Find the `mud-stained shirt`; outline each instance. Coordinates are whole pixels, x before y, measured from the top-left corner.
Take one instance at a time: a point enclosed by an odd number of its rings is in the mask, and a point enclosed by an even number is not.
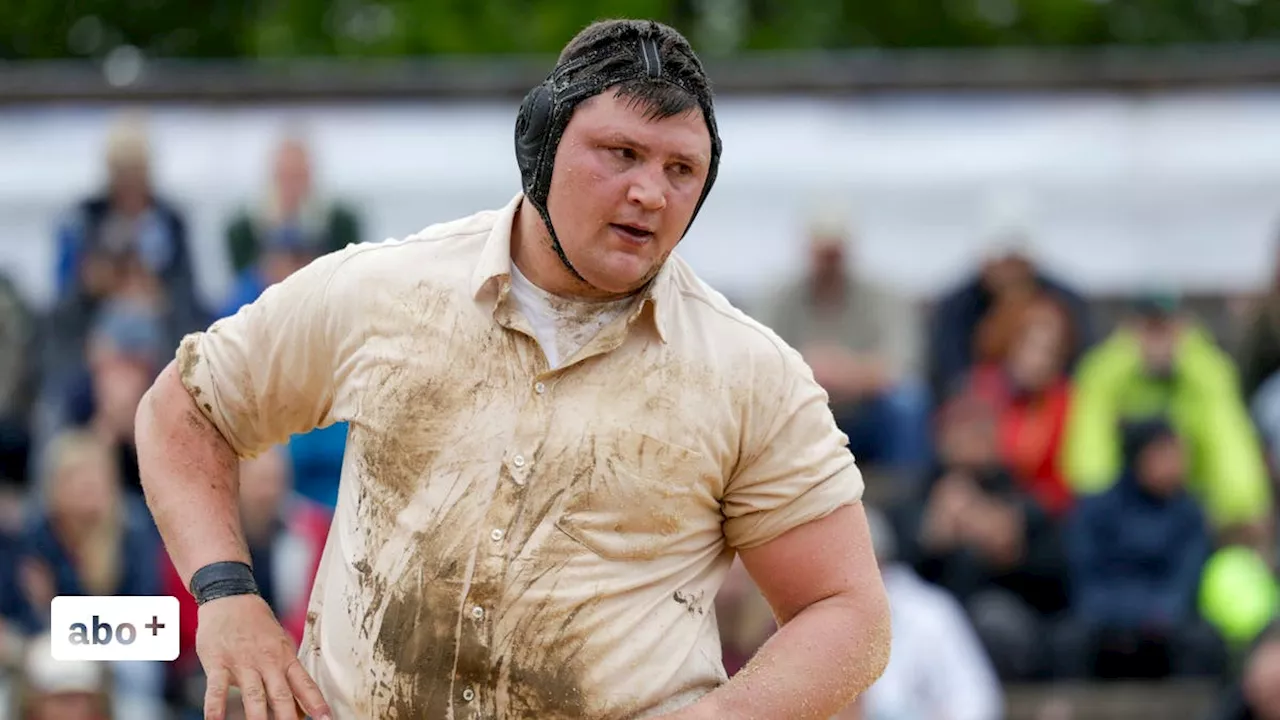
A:
[[[503,208],[427,228],[407,239],[356,245],[320,258],[230,317],[184,339],[177,354],[183,383],[237,453],[249,458],[300,432],[346,420],[349,432],[336,512],[312,595],[301,657],[340,720],[617,719],[646,718],[690,703],[726,681],[712,602],[737,550],[757,546],[861,498],[862,477],[829,411],[826,395],[798,354],[711,289],[674,253],[635,305],[553,370],[510,298],[510,233],[520,196]]]

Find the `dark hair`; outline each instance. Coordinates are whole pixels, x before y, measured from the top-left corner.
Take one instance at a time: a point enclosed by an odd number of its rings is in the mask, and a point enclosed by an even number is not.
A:
[[[643,33],[656,38],[663,71],[661,78],[652,78],[646,75],[623,82],[616,90],[616,95],[631,100],[634,107],[645,107],[647,119],[659,119],[679,115],[710,104],[711,87],[704,70],[686,38],[674,28],[656,21],[614,19],[598,21],[586,27],[567,43],[559,56],[558,65],[601,52],[601,57],[579,72],[583,74],[605,73],[612,64],[628,61],[615,55],[620,40]]]

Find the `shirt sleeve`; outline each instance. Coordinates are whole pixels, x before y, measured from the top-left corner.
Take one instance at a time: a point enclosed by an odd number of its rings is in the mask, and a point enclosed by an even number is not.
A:
[[[211,325],[206,331],[186,335],[176,354],[182,382],[204,415],[214,424],[240,458],[252,458],[298,434],[350,418],[350,400],[341,393],[355,341],[355,298],[345,297],[335,288],[335,278],[361,246],[352,246],[342,251],[325,255],[266,290],[255,301]]]
[[[726,520],[724,533],[730,547],[745,549],[762,545],[794,528],[826,516],[842,506],[860,502],[865,484],[848,446],[848,439],[836,426],[825,391],[814,379],[813,374],[795,350],[784,348],[781,363],[776,363],[761,381],[749,412],[754,421],[746,426],[747,442],[745,458],[727,485],[722,505]],[[781,392],[768,392],[769,388],[779,388]]]

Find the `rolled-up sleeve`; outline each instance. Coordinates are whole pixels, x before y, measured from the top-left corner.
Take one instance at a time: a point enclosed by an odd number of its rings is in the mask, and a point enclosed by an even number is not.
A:
[[[269,287],[256,301],[211,325],[206,331],[187,335],[176,351],[181,380],[201,411],[219,430],[236,453],[243,458],[253,457],[297,434],[345,420],[346,409],[335,404],[350,342],[352,299],[334,290],[335,276],[358,246],[319,258],[281,282]]]
[[[861,501],[864,488],[863,478],[848,447],[848,438],[838,429],[829,406],[828,397],[798,353],[786,347],[781,354],[781,362],[770,363],[757,385],[749,415],[759,421],[746,424],[747,443],[744,459],[728,483],[722,505],[725,516],[724,534],[730,547],[745,549],[762,545],[795,528],[828,515],[843,506]],[[781,392],[769,392],[769,388],[778,388]]]

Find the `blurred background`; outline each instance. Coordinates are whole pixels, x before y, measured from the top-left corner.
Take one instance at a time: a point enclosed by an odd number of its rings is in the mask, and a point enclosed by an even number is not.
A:
[[[511,140],[519,99],[548,72],[561,45],[592,20],[619,16],[659,18],[689,35],[715,82],[725,154],[719,182],[680,252],[714,286],[805,354],[864,470],[875,541],[894,611],[894,656],[884,678],[844,717],[868,720],[1280,719],[1276,504],[1280,427],[1280,6],[1278,0],[588,0],[296,0],[0,2],[0,406],[0,719],[198,718],[204,682],[194,654],[195,608],[184,604],[182,658],[174,664],[73,665],[49,659],[48,600],[56,594],[170,594],[190,600],[163,552],[139,491],[131,423],[138,400],[183,335],[235,310],[316,256],[352,242],[376,242],[505,203],[519,187]],[[297,636],[335,498],[346,428],[338,426],[300,436],[243,469],[242,512],[260,582],[285,626]],[[717,602],[728,670],[734,673],[774,630],[772,615],[738,566]]]

